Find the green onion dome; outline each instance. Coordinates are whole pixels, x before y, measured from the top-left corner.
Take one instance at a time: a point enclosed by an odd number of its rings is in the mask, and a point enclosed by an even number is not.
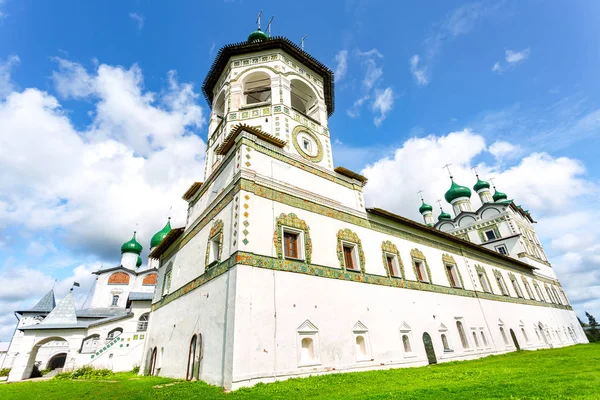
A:
[[[438,217],[438,221],[449,220],[453,219],[452,218],[451,215],[447,213],[442,210],[439,216]]]
[[[476,193],[477,192],[482,189],[490,189],[490,184],[486,181],[484,181],[478,178],[477,182],[476,183],[473,187],[473,189]]]
[[[143,248],[141,244],[136,240],[136,233],[135,230],[132,239],[121,246],[121,252],[124,253],[134,253],[139,255],[141,252]]]
[[[265,41],[269,39],[268,35],[259,29],[251,33],[248,38],[248,42],[252,43],[255,42],[260,42]]]
[[[138,254],[138,257],[136,263],[136,267],[140,267],[142,264],[142,259]]]
[[[500,192],[495,188],[494,187],[495,191],[493,197],[494,202],[503,201],[503,200],[507,200],[507,195],[504,193]]]
[[[422,215],[425,212],[432,212],[433,208],[431,205],[427,204],[422,200],[422,204],[419,209],[419,211]]]
[[[471,191],[469,188],[456,184],[452,179],[452,184],[450,188],[445,194],[445,198],[448,203],[450,203],[454,200],[463,197],[471,198]]]
[[[164,238],[171,230],[170,220],[170,216],[167,223],[161,230],[154,234],[152,238],[151,239],[150,248],[153,248],[159,245],[160,243]]]

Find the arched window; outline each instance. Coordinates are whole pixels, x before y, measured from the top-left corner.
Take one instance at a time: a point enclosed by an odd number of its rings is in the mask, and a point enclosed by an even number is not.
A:
[[[477,336],[475,331],[473,331],[472,334],[476,349],[477,348],[481,347],[480,346],[480,344]]]
[[[197,335],[193,335],[192,339],[191,339],[188,357],[188,365],[186,377],[187,380],[191,380],[195,377],[194,373],[196,356],[197,340]]]
[[[306,337],[301,340],[302,351],[301,349],[301,363],[304,364],[308,364],[314,361],[315,357],[314,346],[313,339],[309,337]]]
[[[149,318],[149,313],[145,313],[140,316],[140,317],[137,324],[137,331],[139,332],[146,331],[148,326]]]
[[[171,264],[170,262],[165,271],[165,273],[162,288],[162,296],[164,296],[169,293],[170,288],[171,284],[172,270],[172,263]]]
[[[506,335],[505,331],[503,327],[501,327],[499,328],[504,342],[507,347],[509,344],[508,339]]]
[[[116,338],[122,334],[123,333],[123,329],[121,328],[115,328],[108,333],[107,337],[107,341],[110,341]]]
[[[130,278],[128,274],[124,272],[116,272],[111,275],[110,276],[108,280],[108,284],[113,285],[128,285],[130,280]]]
[[[98,334],[93,334],[83,339],[82,344],[80,351],[81,354],[86,354],[95,353],[100,341],[100,335]]]
[[[294,78],[291,82],[291,104],[292,108],[310,117],[315,118],[317,114],[317,97],[315,93],[309,85],[302,81]]]
[[[244,101],[246,106],[257,105],[271,103],[271,78],[266,72],[255,72],[248,75],[243,82],[243,89]]]
[[[441,334],[441,339],[445,353],[446,352],[452,351],[449,345],[448,340],[446,334]]]
[[[485,335],[483,331],[480,332],[482,340],[482,341],[485,347],[488,347],[488,343]]]
[[[358,357],[363,358],[367,357],[367,351],[366,344],[364,336],[361,335],[357,335],[355,340],[356,344],[356,350]]]
[[[156,273],[152,273],[147,275],[143,278],[142,285],[147,286],[152,286],[156,285],[157,278],[157,274]]]
[[[413,351],[412,350],[410,340],[408,335],[404,334],[403,336],[402,334],[402,339],[404,351],[405,353],[409,353]]]
[[[521,329],[523,336],[524,337],[526,342],[528,343],[529,341],[529,339],[525,330],[522,326]]]
[[[460,338],[462,346],[464,349],[468,349],[469,348],[469,344],[464,330],[463,325],[461,321],[456,321],[456,324],[457,328]]]
[[[224,119],[225,109],[225,92],[226,91],[222,90],[214,102],[213,109],[216,115],[219,119],[219,120],[223,120]]]

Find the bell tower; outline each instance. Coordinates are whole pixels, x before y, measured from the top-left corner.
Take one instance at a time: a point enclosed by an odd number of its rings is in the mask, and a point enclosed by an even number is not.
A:
[[[288,39],[281,37],[272,37],[258,28],[248,36],[247,41],[223,47],[219,52],[203,84],[204,95],[211,106],[208,134],[205,180],[218,168],[223,157],[223,146],[238,126],[246,126],[273,139],[285,142],[284,151],[295,157],[299,157],[325,169],[334,170],[328,126],[328,117],[334,112],[333,95],[333,72]]]

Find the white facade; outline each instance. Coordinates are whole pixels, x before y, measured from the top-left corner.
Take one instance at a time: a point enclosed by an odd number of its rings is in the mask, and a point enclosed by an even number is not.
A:
[[[345,169],[332,168],[326,104],[332,93],[331,73],[282,39],[272,39],[265,42],[225,47],[204,84],[213,99],[205,181],[186,197],[189,204],[187,225],[171,235],[150,254],[161,259],[145,353],[144,373],[201,380],[230,389],[292,377],[344,371],[390,368],[473,358],[516,350],[568,345],[588,342],[565,296],[544,298],[560,285],[555,276],[538,265],[502,255],[475,242],[465,241],[379,209],[365,209],[362,194],[366,179]],[[291,91],[294,80],[314,89],[313,117],[294,111]],[[260,74],[247,91],[242,83],[257,70]],[[247,105],[247,94],[256,95],[260,103]],[[506,223],[520,226],[516,215]],[[269,96],[256,86],[271,87]]]

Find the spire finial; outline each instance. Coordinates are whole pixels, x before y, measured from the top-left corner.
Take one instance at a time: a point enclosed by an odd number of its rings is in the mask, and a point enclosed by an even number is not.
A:
[[[308,35],[309,34],[305,34],[301,39],[301,47],[304,52],[304,44],[305,40]]]
[[[450,163],[449,163],[442,167],[447,169],[451,180],[453,180],[453,177],[450,170],[449,166],[453,165]]]
[[[423,195],[423,190],[419,190],[417,193],[419,194],[420,198],[424,204],[424,199],[422,193]]]
[[[439,198],[436,202],[438,203],[440,210],[441,211],[443,212],[443,209],[441,204],[442,202],[441,198],[440,200]]]
[[[134,240],[136,237],[136,235],[137,231],[134,231],[133,236]]]
[[[495,181],[494,183],[495,179],[494,177],[490,178],[487,180],[492,183],[492,185],[496,191]]]
[[[262,10],[258,13],[257,20],[257,27],[259,31],[260,29],[260,22],[261,16],[263,12],[263,10]]]
[[[268,23],[267,28],[267,32],[269,37],[271,37],[271,28],[272,22],[274,18],[274,16],[272,16]]]
[[[472,167],[471,170],[473,170],[478,180],[479,180],[479,176],[477,171],[476,168],[477,167]]]

